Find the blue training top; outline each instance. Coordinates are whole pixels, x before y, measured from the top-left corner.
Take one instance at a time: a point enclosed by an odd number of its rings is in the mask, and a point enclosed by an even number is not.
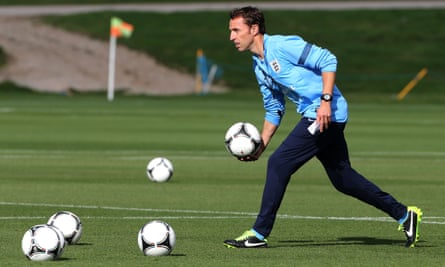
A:
[[[264,59],[260,59],[257,55],[253,55],[253,68],[263,97],[264,107],[266,112],[265,119],[275,125],[279,125],[285,112],[285,96],[296,105],[296,111],[304,117],[316,119],[317,110],[320,104],[323,85],[321,72],[335,72],[337,68],[337,58],[328,50],[307,42],[298,36],[268,35],[264,34]],[[334,85],[333,98],[331,105],[332,111],[331,120],[334,122],[346,122],[348,118],[348,111],[347,102],[338,88]]]

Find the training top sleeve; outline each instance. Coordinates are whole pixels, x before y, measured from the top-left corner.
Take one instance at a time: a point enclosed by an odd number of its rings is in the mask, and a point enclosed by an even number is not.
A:
[[[285,103],[283,94],[278,91],[272,91],[265,86],[260,86],[260,89],[263,96],[263,101],[265,112],[265,120],[277,126],[280,125],[282,118],[285,113]]]
[[[263,99],[263,103],[265,111],[265,120],[277,126],[281,123],[282,118],[285,113],[285,100],[284,96],[282,92],[278,90],[273,90],[273,89],[270,83],[272,83],[254,60],[254,70],[259,86]]]

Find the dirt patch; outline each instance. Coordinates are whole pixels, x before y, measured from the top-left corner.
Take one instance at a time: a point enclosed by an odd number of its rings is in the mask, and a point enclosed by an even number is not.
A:
[[[0,17],[0,45],[8,56],[8,63],[0,71],[0,81],[10,81],[18,85],[30,88],[38,91],[53,92],[65,92],[71,89],[82,91],[99,91],[106,90],[108,81],[109,42],[98,41],[79,34],[69,32],[41,23],[37,19],[21,17]],[[115,88],[120,89],[132,94],[166,95],[194,93],[195,88],[195,79],[193,75],[187,74],[165,67],[146,54],[132,50],[118,44],[116,55]],[[222,91],[222,88],[214,86],[211,91]]]

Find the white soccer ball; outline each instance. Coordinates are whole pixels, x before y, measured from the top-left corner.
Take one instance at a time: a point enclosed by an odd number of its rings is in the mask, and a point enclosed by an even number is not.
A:
[[[77,243],[80,238],[82,234],[83,228],[80,218],[75,214],[69,211],[59,211],[51,216],[47,223],[49,225],[55,226],[61,230],[65,239],[68,244],[73,244]]]
[[[154,182],[166,182],[170,180],[173,174],[173,166],[171,162],[167,158],[161,157],[156,157],[149,162],[146,169],[146,172],[149,179]]]
[[[238,157],[243,157],[252,155],[256,153],[261,146],[262,141],[260,133],[256,127],[252,124],[247,122],[237,122],[230,127],[227,131],[225,137],[225,145],[227,149],[233,156]]]
[[[140,230],[138,234],[138,246],[145,256],[164,256],[170,254],[174,247],[176,242],[176,237],[175,233],[173,229],[170,225],[165,222],[159,220],[155,220],[145,224]]]
[[[22,239],[22,250],[24,254],[29,260],[36,261],[43,261],[54,260],[58,258],[62,255],[65,245],[64,237],[62,232],[56,227],[45,224],[38,224],[40,225],[35,225],[26,231]]]

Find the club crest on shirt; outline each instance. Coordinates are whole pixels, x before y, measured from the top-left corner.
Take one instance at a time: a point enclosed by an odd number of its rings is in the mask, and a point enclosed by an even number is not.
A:
[[[274,60],[270,62],[270,66],[272,67],[273,71],[277,73],[280,72],[280,66],[278,60],[274,59],[276,60]]]

